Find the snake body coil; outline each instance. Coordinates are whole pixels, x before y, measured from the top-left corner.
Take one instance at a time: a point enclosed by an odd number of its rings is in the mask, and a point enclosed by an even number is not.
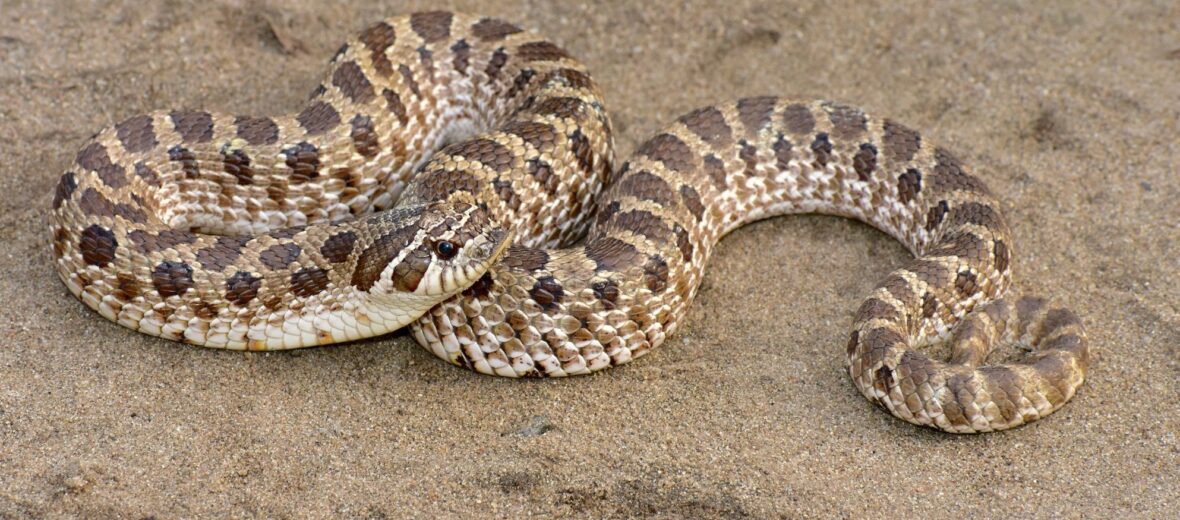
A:
[[[53,202],[53,246],[59,274],[73,294],[111,320],[142,332],[205,346],[265,350],[303,347],[373,336],[412,323],[415,338],[439,357],[481,372],[506,376],[559,376],[592,372],[641,357],[673,333],[698,290],[709,255],[722,235],[753,220],[790,213],[823,213],[863,220],[903,242],[917,258],[882,281],[858,310],[846,348],[852,380],[866,397],[907,421],[954,432],[1003,430],[1047,415],[1069,400],[1083,381],[1088,350],[1080,319],[1037,298],[999,299],[1011,285],[1012,235],[990,191],[953,156],[905,126],[840,104],[756,97],[692,111],[641,146],[632,159],[614,168],[610,120],[586,68],[557,46],[501,20],[430,11],[378,22],[344,45],[334,58],[326,80],[298,115],[277,117],[232,116],[199,111],[167,111],[132,117],[97,135],[59,182]],[[1031,352],[1015,363],[984,365],[992,344],[1016,342]],[[943,339],[952,343],[949,362],[933,360],[913,348]]]

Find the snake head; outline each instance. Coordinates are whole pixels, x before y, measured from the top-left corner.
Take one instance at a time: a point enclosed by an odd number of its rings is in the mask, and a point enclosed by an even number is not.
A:
[[[365,291],[388,309],[395,309],[400,316],[412,320],[438,303],[476,283],[500,257],[512,241],[512,233],[499,225],[485,208],[459,199],[401,208],[376,215],[369,225],[375,240],[360,254],[354,276],[354,286]]]
[[[438,202],[427,205],[421,221],[424,225],[416,246],[392,272],[392,279],[396,288],[425,296],[449,296],[468,288],[482,277],[507,248],[511,241],[511,233],[493,220],[487,210],[477,205],[459,202]]]

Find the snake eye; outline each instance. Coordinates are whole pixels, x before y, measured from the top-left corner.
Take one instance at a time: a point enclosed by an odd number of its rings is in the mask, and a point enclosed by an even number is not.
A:
[[[458,246],[452,241],[437,241],[434,246],[435,251],[438,257],[443,260],[447,260],[455,256],[458,250]]]

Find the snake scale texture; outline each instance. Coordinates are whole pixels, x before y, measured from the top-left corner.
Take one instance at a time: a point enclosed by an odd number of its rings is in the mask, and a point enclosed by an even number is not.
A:
[[[1083,325],[1074,314],[1037,298],[1001,299],[1011,283],[1012,236],[993,194],[950,153],[904,125],[837,103],[752,97],[691,111],[641,146],[630,160],[615,167],[609,115],[585,66],[553,43],[501,20],[444,12],[425,12],[378,22],[347,42],[332,60],[328,76],[299,114],[274,117],[233,116],[198,110],[162,111],[131,117],[93,137],[59,181],[52,203],[52,247],[58,273],[72,293],[103,316],[140,332],[209,347],[260,350],[296,348],[371,337],[411,324],[416,340],[439,357],[483,373],[514,377],[585,374],[628,362],[661,344],[677,328],[700,285],[707,260],[721,236],[747,223],[775,215],[805,213],[840,215],[868,223],[903,242],[917,258],[885,278],[858,308],[846,347],[850,376],[864,396],[906,421],[957,433],[1007,429],[1043,417],[1069,401],[1083,381],[1088,355]],[[1018,361],[986,365],[991,347],[1011,343],[1027,350]],[[932,360],[917,347],[949,341],[949,361]]]

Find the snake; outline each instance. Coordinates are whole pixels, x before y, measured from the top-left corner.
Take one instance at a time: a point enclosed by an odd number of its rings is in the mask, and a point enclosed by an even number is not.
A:
[[[331,59],[327,75],[298,114],[245,117],[187,108],[132,116],[96,134],[82,147],[56,185],[49,224],[55,270],[73,296],[108,319],[142,333],[206,347],[247,350],[292,349],[378,336],[408,326],[417,342],[440,358],[481,373],[511,377],[551,377],[593,373],[644,356],[676,331],[700,288],[706,264],[721,236],[748,223],[777,215],[815,213],[859,220],[901,241],[915,258],[879,281],[854,314],[845,350],[850,378],[865,398],[903,420],[956,434],[1004,430],[1046,417],[1072,398],[1083,382],[1089,355],[1084,326],[1076,314],[1044,298],[1011,296],[1013,237],[996,196],[954,155],[908,126],[838,102],[749,96],[690,111],[638,147],[630,159],[616,165],[611,120],[597,85],[582,62],[540,35],[498,18],[431,10],[379,21],[347,41]],[[998,345],[1014,347],[1012,358],[989,364],[988,357]],[[949,345],[949,358],[936,359],[926,352]]]

